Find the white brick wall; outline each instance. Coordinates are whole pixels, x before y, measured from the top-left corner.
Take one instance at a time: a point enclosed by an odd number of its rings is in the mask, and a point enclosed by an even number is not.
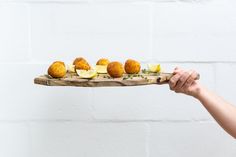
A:
[[[82,4],[78,3],[66,4],[34,4],[31,9],[32,11],[31,17],[32,21],[32,49],[34,60],[39,61],[44,61],[48,59],[62,58],[68,60],[72,60],[78,55],[84,56],[94,63],[101,55],[110,58],[113,60],[119,58],[124,60],[133,56],[137,59],[145,61],[150,57],[151,42],[150,21],[151,20],[149,6],[145,4],[100,4]]]
[[[30,30],[29,15],[30,17],[29,10],[29,5],[25,4],[10,4],[0,3],[0,56],[0,61],[3,62],[20,62],[29,60],[29,45],[30,41],[29,40]]]
[[[106,57],[123,61],[128,58],[135,58],[143,63],[152,62],[160,62],[166,71],[171,71],[176,65],[188,69],[196,69],[201,75],[201,82],[217,92],[236,105],[235,91],[234,70],[236,70],[236,13],[235,8],[236,4],[235,0],[184,0],[44,0],[0,0],[0,117],[0,156],[9,157],[108,157],[112,156],[119,157],[150,157],[159,156],[178,157],[199,156],[232,157],[236,156],[235,141],[220,128],[198,101],[190,97],[172,92],[167,85],[161,86],[155,85],[144,87],[110,88],[84,88],[46,87],[33,85],[33,77],[46,72],[49,63],[55,60],[63,60],[70,63],[76,56],[85,56],[90,62],[94,62],[100,57]]]
[[[236,35],[236,20],[235,7],[232,3],[226,4],[218,4],[213,2],[206,3],[198,3],[193,5],[192,3],[167,3],[157,4],[153,5],[153,33],[155,34],[153,38],[153,50],[154,58],[158,60],[173,61],[235,61],[236,58],[235,53],[236,49],[235,45]]]
[[[0,127],[0,156],[15,157],[26,157],[30,156],[30,151],[31,146],[30,141],[30,136],[29,127],[27,123],[25,122],[1,122]]]
[[[172,124],[174,123],[157,123],[159,124],[151,123],[150,126],[151,133],[149,138],[150,140],[150,157],[163,156],[174,156],[178,157],[185,156],[197,157],[202,156],[212,156],[216,157],[231,156],[235,156],[235,144],[232,144],[233,142],[232,138],[224,133],[223,130],[213,123],[178,123]],[[232,145],[228,144],[231,143]]]
[[[122,156],[127,157],[134,156],[141,157],[146,156],[146,128],[145,124],[139,123],[89,123],[67,122],[58,122],[50,123],[33,123],[29,126],[31,127],[32,156],[39,157],[49,157],[53,156],[62,157],[70,156],[71,157],[86,156],[109,157],[111,156],[118,157]]]

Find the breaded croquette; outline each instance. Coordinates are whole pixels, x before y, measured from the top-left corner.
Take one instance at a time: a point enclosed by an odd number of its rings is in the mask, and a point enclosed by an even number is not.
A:
[[[139,62],[132,59],[128,59],[125,63],[125,72],[128,74],[136,74],[140,72],[141,66]]]
[[[98,60],[96,64],[97,65],[108,65],[110,61],[109,60],[105,58],[102,58]]]
[[[48,73],[51,77],[56,78],[63,78],[66,74],[66,68],[64,62],[58,61],[54,62],[53,62],[48,69]]]
[[[123,66],[120,62],[114,61],[115,62],[110,62],[107,67],[107,71],[110,76],[114,78],[118,78],[123,76],[124,70]]]
[[[84,58],[80,57],[78,58],[76,58],[73,63],[74,66],[75,64],[75,69],[84,70],[90,70],[91,68],[89,64]]]

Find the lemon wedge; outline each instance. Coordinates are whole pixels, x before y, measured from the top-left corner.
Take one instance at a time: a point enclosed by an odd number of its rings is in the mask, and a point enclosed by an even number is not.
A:
[[[96,76],[97,74],[96,70],[76,70],[77,74],[82,78],[92,78]]]
[[[67,71],[73,73],[77,72],[75,70],[75,65],[71,64],[68,64],[67,67]]]
[[[148,64],[148,70],[151,72],[156,73],[161,72],[161,68],[160,64]]]
[[[107,65],[96,65],[95,68],[95,70],[98,72],[96,73],[105,74],[107,73]]]

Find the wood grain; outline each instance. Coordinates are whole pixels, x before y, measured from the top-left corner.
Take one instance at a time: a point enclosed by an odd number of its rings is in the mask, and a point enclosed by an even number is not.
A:
[[[148,74],[130,75],[125,74],[122,78],[111,78],[106,74],[100,74],[96,77],[92,79],[85,79],[81,78],[74,73],[67,73],[66,77],[59,79],[57,79],[53,78],[48,75],[43,75],[35,78],[34,81],[35,84],[43,85],[48,86],[67,86],[88,87],[99,87],[120,86],[139,86],[144,85],[159,84],[163,84],[168,82],[172,75],[171,73],[152,73]]]

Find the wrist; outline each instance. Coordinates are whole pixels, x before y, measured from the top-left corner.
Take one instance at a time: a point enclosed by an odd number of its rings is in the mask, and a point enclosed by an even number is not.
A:
[[[192,95],[194,97],[199,100],[200,100],[203,95],[204,95],[205,87],[198,83],[197,82],[196,88]]]

